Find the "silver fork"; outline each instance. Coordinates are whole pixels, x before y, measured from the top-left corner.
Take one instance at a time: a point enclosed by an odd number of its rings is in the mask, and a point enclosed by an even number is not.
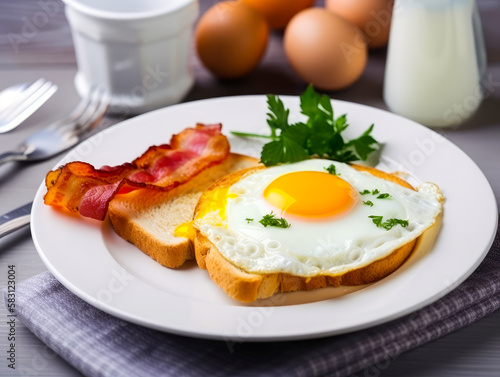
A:
[[[0,165],[10,161],[36,161],[46,159],[62,152],[68,149],[78,143],[86,133],[96,127],[100,122],[104,116],[109,106],[110,101],[109,96],[97,87],[92,87],[87,97],[81,100],[74,110],[64,118],[51,124],[46,128],[34,133],[27,138],[14,150],[0,154]]]
[[[25,83],[16,85],[3,90],[0,94],[0,133],[5,133],[15,128],[36,111],[40,107],[56,92],[58,87],[50,81],[41,78],[32,83]]]

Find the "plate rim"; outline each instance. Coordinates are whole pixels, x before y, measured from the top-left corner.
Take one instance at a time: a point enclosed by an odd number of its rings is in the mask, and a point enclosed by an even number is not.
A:
[[[133,323],[159,330],[191,337],[224,340],[242,340],[240,335],[223,334],[210,331],[202,333],[188,330],[155,325],[130,316],[114,308],[107,307],[89,297],[87,293],[77,287],[55,268],[45,254],[38,238],[37,222],[36,215],[41,205],[41,198],[45,190],[45,185],[42,181],[35,197],[34,206],[31,218],[31,230],[36,249],[42,260],[50,272],[69,290],[88,303],[112,315]],[[408,308],[395,312],[390,315],[373,320],[368,323],[361,323],[356,326],[347,327],[341,331],[337,330],[328,331],[327,329],[291,334],[261,334],[245,337],[244,341],[275,341],[309,339],[351,332],[385,323],[413,312],[437,300],[463,282],[480,264],[488,252],[495,237],[495,230],[490,235],[490,239],[485,241],[486,246],[480,256],[465,274],[448,286],[448,290],[436,293]],[[115,132],[125,129],[147,117],[153,117],[169,111],[175,111],[204,102],[212,102],[255,99],[265,99],[265,95],[237,95],[239,96],[218,97],[182,103],[152,111],[120,122],[100,132],[83,142],[88,143],[101,134],[111,129]],[[418,130],[438,134],[437,132],[412,121],[382,109],[347,101],[332,99],[333,105],[342,103],[349,106],[362,107],[366,110],[380,112],[385,116],[395,117]],[[461,153],[483,177],[490,192],[490,197],[495,205],[496,203],[493,191],[486,178],[476,163],[455,144],[446,139],[447,146],[455,148],[455,151]],[[56,163],[55,168],[68,161],[74,149],[67,153]],[[298,100],[299,96],[279,95],[285,101]],[[492,229],[496,230],[498,222],[498,212],[496,215]],[[283,311],[282,307],[275,307],[278,312]]]

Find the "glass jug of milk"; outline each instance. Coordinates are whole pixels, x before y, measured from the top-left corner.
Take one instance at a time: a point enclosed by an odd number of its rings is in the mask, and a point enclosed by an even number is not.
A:
[[[481,88],[481,81],[486,69],[486,55],[479,17],[475,0],[395,0],[389,43],[384,84],[384,100],[391,111],[431,127],[457,126],[470,117],[480,105],[483,95]]]

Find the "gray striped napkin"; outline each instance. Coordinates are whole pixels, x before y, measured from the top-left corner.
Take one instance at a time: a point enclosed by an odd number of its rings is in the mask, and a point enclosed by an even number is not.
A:
[[[498,231],[494,243],[488,255],[478,269],[460,286],[438,301],[416,312],[383,325],[345,335],[312,340],[276,343],[243,343],[231,344],[226,342],[196,339],[164,333],[141,327],[113,317],[91,306],[64,288],[48,271],[19,284],[16,305],[17,318],[45,343],[86,376],[234,376],[274,376],[282,374],[289,376],[347,376],[375,364],[387,362],[404,352],[466,326],[494,311],[500,307],[500,235]]]

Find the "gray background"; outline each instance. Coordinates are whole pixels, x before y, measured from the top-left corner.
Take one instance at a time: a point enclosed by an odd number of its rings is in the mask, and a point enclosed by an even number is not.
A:
[[[64,14],[62,2],[54,0],[46,0],[41,3],[50,3],[53,11],[34,33],[24,34],[27,38],[14,49],[12,43],[12,34],[23,35],[23,25],[44,10],[37,0],[0,1],[0,89],[13,84],[45,77],[59,85],[59,91],[33,116],[16,130],[0,135],[0,153],[19,142],[28,134],[67,113],[79,101],[72,82],[76,67],[70,32]],[[404,354],[387,363],[359,372],[357,376],[500,376],[500,310],[493,314],[462,330]],[[500,36],[500,0],[478,0],[488,54],[488,76],[492,84],[487,92],[487,97],[474,117],[458,129],[439,131],[466,152],[480,167],[492,186],[498,203],[500,198],[500,175],[498,167],[500,160]],[[193,51],[190,61],[197,83],[185,100],[189,101],[204,98],[243,94],[299,94],[305,89],[286,61],[281,44],[282,34],[273,32],[266,54],[258,69],[246,77],[236,81],[226,82],[215,79],[201,66]],[[15,372],[7,368],[6,354],[7,332],[7,311],[0,304],[0,376],[79,376],[80,374],[56,355],[18,322],[17,329],[17,368]],[[0,167],[0,214],[32,200],[47,171],[53,167],[59,156],[47,161],[31,165],[9,164]],[[8,264],[15,264],[18,283],[46,269],[36,252],[27,227],[0,240],[0,286],[6,286]],[[382,96],[386,49],[370,52],[368,67],[359,82],[344,91],[329,93],[332,97],[386,109]],[[100,128],[109,126],[121,119],[107,117]],[[202,12],[216,0],[201,0]],[[471,193],[469,200],[473,200],[475,193]]]

